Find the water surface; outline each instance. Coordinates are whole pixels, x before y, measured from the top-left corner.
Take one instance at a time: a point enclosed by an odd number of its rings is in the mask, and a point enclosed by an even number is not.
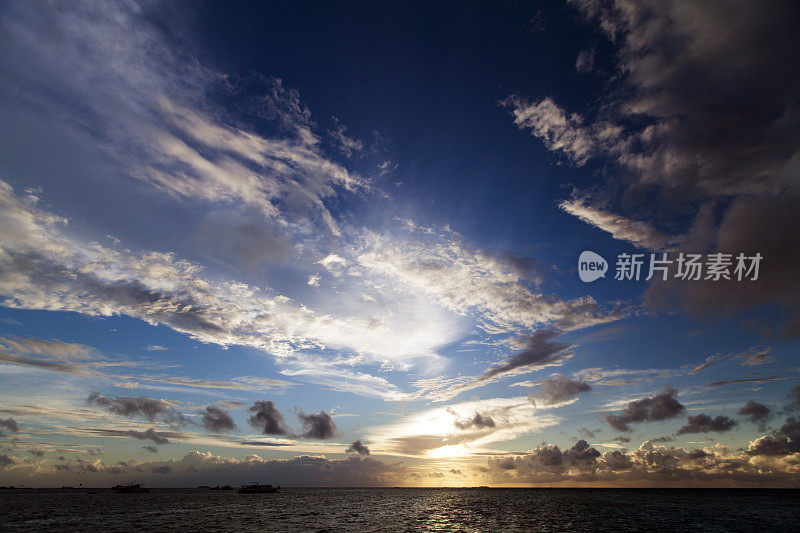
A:
[[[169,531],[427,531],[665,531],[669,530],[738,531],[800,531],[800,490],[705,489],[701,490],[621,489],[358,489],[312,489],[288,488],[277,494],[238,494],[234,491],[213,491],[201,489],[157,489],[145,494],[117,494],[104,489],[92,495],[82,490],[0,490],[0,528],[4,531],[34,530],[53,531],[75,530],[112,531],[148,530]]]

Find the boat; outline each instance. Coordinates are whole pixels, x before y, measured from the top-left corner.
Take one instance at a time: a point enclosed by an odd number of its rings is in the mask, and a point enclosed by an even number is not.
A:
[[[249,485],[244,485],[238,489],[238,493],[246,494],[261,493],[274,493],[279,491],[281,487],[274,487],[268,484],[264,485],[253,483]]]
[[[147,493],[151,489],[144,487],[140,484],[128,483],[130,484],[118,485],[114,486],[113,488],[116,493]]]

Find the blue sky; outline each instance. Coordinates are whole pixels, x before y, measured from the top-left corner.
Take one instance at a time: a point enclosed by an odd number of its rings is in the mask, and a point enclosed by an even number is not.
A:
[[[798,39],[792,30],[799,8],[788,1],[765,11],[751,3],[568,3],[302,4],[200,3],[1,3],[0,32],[0,466],[9,483],[29,485],[107,485],[134,479],[158,486],[238,483],[258,477],[299,485],[796,485],[798,472],[798,253]],[[666,280],[614,280],[618,254],[703,254],[762,255],[758,279],[681,280],[672,264]],[[578,255],[588,249],[608,262],[606,277],[586,284],[578,278]]]

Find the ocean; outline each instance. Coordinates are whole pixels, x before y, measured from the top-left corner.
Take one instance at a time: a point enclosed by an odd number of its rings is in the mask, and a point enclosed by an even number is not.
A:
[[[212,491],[205,489],[156,489],[144,494],[118,494],[104,489],[92,495],[85,490],[0,490],[0,530],[5,531],[142,531],[357,531],[677,531],[800,531],[800,490],[700,489],[543,489],[287,488],[276,494],[238,494],[234,491]]]

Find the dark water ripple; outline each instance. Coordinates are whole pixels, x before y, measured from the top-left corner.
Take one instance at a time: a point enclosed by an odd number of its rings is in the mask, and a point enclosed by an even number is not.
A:
[[[145,494],[116,494],[108,490],[92,494],[79,490],[0,490],[0,528],[4,531],[129,531],[133,530],[190,531],[464,531],[800,531],[800,491],[792,490],[522,489],[341,489],[285,489],[277,494],[240,495],[232,491],[211,491],[199,489],[157,489]]]

